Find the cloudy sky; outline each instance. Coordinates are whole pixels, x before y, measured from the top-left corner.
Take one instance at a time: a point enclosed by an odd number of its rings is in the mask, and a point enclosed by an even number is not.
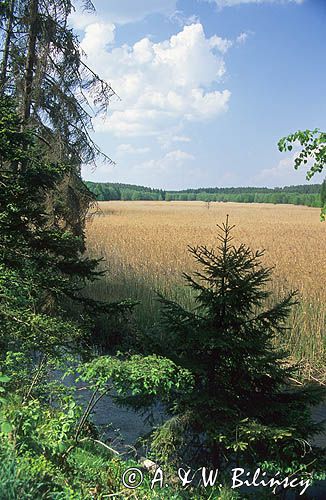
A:
[[[277,149],[277,142],[280,137],[298,129],[315,128],[326,129],[325,67],[325,44],[326,0],[93,0],[97,14],[75,11],[70,21],[78,34],[89,65],[112,85],[121,100],[113,100],[107,117],[98,117],[95,122],[95,140],[116,163],[114,167],[99,164],[96,170],[83,168],[84,179],[107,182],[123,182],[169,189],[209,186],[275,186],[301,183],[305,181],[305,173],[293,171],[293,154],[280,154]]]

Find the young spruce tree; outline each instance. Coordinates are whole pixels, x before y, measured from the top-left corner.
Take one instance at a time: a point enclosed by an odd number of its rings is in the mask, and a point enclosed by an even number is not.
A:
[[[318,428],[311,419],[310,406],[319,402],[322,396],[319,388],[308,386],[293,386],[291,379],[295,370],[289,363],[285,353],[276,347],[275,338],[286,333],[286,322],[290,309],[296,302],[295,293],[291,293],[286,297],[272,306],[268,300],[272,293],[265,289],[271,278],[271,269],[261,266],[262,251],[253,252],[243,244],[237,247],[233,245],[232,227],[227,217],[226,223],[219,227],[217,251],[201,246],[190,248],[190,252],[201,268],[192,276],[184,275],[188,285],[194,290],[198,307],[191,312],[174,302],[161,297],[163,308],[161,331],[156,338],[158,352],[192,373],[195,381],[194,387],[190,394],[174,401],[168,409],[171,418],[155,432],[153,445],[160,458],[171,459],[178,457],[189,461],[197,459],[202,466],[209,463],[219,467],[236,463],[274,468],[278,471],[288,469],[296,470],[313,459],[309,441]],[[314,466],[323,466],[316,460]]]

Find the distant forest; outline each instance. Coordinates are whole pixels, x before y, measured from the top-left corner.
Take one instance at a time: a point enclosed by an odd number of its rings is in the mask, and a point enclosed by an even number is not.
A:
[[[136,201],[144,200],[153,201],[184,201],[227,202],[258,203],[289,204],[300,205],[304,205],[312,207],[321,207],[321,196],[320,196],[322,185],[318,184],[301,185],[271,188],[263,187],[253,187],[207,188],[189,189],[177,191],[168,191],[129,184],[115,183],[98,183],[86,181],[88,188],[95,194],[98,201],[109,201],[113,200]]]

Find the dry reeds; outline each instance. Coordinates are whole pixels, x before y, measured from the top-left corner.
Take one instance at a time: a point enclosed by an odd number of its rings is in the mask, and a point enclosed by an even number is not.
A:
[[[266,249],[265,264],[275,266],[272,288],[277,296],[291,289],[299,289],[301,302],[293,311],[290,320],[291,328],[285,342],[291,353],[297,359],[304,360],[305,366],[321,367],[324,362],[326,278],[326,224],[319,223],[319,209],[289,205],[222,203],[211,203],[209,211],[203,202],[117,202],[100,202],[100,211],[89,223],[87,229],[87,247],[90,255],[105,257],[107,273],[105,278],[90,287],[89,293],[100,300],[111,300],[133,297],[143,302],[137,313],[139,322],[143,327],[158,318],[159,310],[154,291],[158,290],[191,306],[192,300],[189,290],[183,286],[182,272],[192,272],[194,263],[187,250],[188,245],[204,244],[208,246],[216,246],[216,234],[215,225],[224,221],[228,213],[231,223],[236,225],[234,232],[235,244],[243,242],[253,249]]]

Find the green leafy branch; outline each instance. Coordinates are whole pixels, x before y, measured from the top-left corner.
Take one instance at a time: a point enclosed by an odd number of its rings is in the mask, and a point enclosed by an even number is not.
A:
[[[300,152],[294,161],[294,167],[296,170],[303,165],[307,165],[308,161],[312,160],[312,166],[307,170],[306,179],[309,180],[317,173],[321,173],[326,165],[326,132],[322,132],[317,128],[313,130],[298,131],[280,139],[278,143],[278,147],[281,152],[292,151],[294,143],[299,142],[302,148]],[[325,221],[326,215],[326,205],[325,200],[322,199],[321,221]]]

